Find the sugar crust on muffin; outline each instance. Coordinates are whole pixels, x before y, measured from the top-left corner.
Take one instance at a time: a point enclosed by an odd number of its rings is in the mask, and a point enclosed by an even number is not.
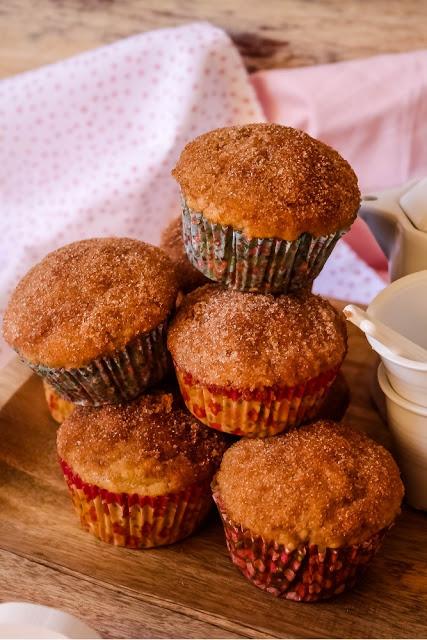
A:
[[[327,300],[309,293],[296,296],[277,296],[231,291],[215,285],[208,285],[188,294],[171,324],[168,334],[168,347],[177,366],[194,377],[198,381],[207,385],[229,386],[239,389],[254,389],[276,385],[293,386],[339,366],[344,358],[347,348],[347,335],[344,317]]]
[[[186,145],[172,173],[181,186],[182,194],[191,210],[203,214],[208,220],[243,231],[249,237],[272,237],[292,241],[305,232],[318,236],[328,235],[349,227],[355,219],[360,203],[360,194],[356,175],[348,163],[334,149],[300,130],[275,124],[257,124],[221,128],[201,135]]]
[[[4,317],[3,331],[6,341],[22,356],[34,363],[52,367],[81,367],[100,356],[105,356],[125,347],[128,342],[138,335],[149,332],[165,320],[174,305],[178,290],[178,285],[173,263],[161,249],[137,240],[126,238],[97,238],[72,243],[50,253],[30,270],[18,284],[11,298]]]
[[[403,493],[403,487],[398,468],[389,452],[365,435],[346,425],[321,421],[272,438],[251,440],[243,439],[233,445],[225,454],[215,482],[226,512],[235,523],[268,540],[274,540],[292,549],[305,541],[323,548],[361,543],[392,523],[399,511]]]
[[[97,408],[77,407],[58,430],[57,441],[58,454],[84,481],[114,492],[134,493],[152,496],[181,491],[194,483],[208,481],[218,467],[228,442],[224,435],[204,427],[188,412],[176,404],[172,394],[158,393],[141,397],[129,405],[107,405]]]

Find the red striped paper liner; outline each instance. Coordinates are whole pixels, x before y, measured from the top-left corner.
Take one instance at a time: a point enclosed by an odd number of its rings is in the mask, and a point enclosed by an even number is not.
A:
[[[161,546],[171,544],[192,534],[197,528],[208,513],[212,505],[211,493],[208,481],[190,485],[184,491],[154,496],[145,496],[137,494],[115,493],[83,481],[64,460],[60,460],[61,467],[73,501],[74,507],[83,528],[102,541],[119,546],[138,549]]]
[[[75,405],[69,401],[61,397],[54,388],[49,385],[44,379],[43,384],[45,397],[50,414],[55,421],[60,424],[71,414],[75,407]]]
[[[315,418],[321,407],[327,391],[336,377],[339,367],[335,367],[304,383],[294,386],[275,386],[252,390],[240,390],[218,386],[203,384],[175,364],[176,374],[184,401],[188,409],[199,421],[212,428],[238,436],[253,437],[267,437],[277,434]]]

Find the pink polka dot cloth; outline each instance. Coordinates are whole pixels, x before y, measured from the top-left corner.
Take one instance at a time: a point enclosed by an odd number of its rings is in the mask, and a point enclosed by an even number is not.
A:
[[[237,50],[224,32],[206,23],[196,23],[181,27],[145,33],[46,67],[0,82],[0,189],[2,208],[0,219],[0,311],[2,315],[13,287],[31,266],[51,250],[76,239],[110,235],[132,236],[157,244],[162,227],[180,210],[178,187],[170,174],[184,143],[203,132],[217,127],[265,120],[264,114]],[[384,283],[341,241],[319,281],[316,290],[338,297],[362,301],[373,296]],[[0,338],[0,367],[13,354]],[[356,268],[361,272],[357,279],[359,291],[354,288]]]

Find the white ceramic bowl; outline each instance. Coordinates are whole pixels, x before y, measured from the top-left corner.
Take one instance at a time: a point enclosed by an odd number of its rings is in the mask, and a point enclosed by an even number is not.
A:
[[[408,401],[399,396],[393,389],[387,377],[384,365],[380,364],[378,370],[378,381],[381,389],[385,395],[388,425],[395,444],[396,456],[401,470],[405,485],[407,501],[415,508],[427,510],[427,408]]]
[[[29,639],[41,638],[46,639],[80,639],[87,638],[96,639],[100,638],[99,634],[77,618],[65,612],[47,606],[24,602],[6,602],[0,604],[0,638]]]
[[[421,271],[397,280],[380,292],[368,306],[368,312],[381,320],[392,328],[421,346],[427,349],[427,271]],[[394,390],[405,399],[427,408],[427,363],[421,363],[398,356],[392,356],[383,348],[382,344],[371,338],[367,337],[372,348],[379,354],[386,369],[388,378]]]

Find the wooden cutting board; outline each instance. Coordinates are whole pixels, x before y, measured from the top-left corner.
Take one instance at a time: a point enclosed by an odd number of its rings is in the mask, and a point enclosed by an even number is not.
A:
[[[361,583],[354,591],[324,603],[304,604],[277,600],[250,585],[233,566],[228,557],[221,526],[215,513],[196,535],[176,545],[155,550],[136,551],[115,548],[98,541],[80,529],[57,464],[55,446],[56,427],[45,406],[40,379],[33,376],[22,382],[28,374],[15,360],[0,376],[0,464],[0,599],[32,601],[60,608],[79,616],[105,637],[184,637],[215,638],[234,637],[421,638],[427,635],[427,515],[406,507]],[[376,361],[363,335],[350,326],[350,347],[344,370],[352,390],[352,401],[347,418],[356,426],[384,443],[389,443],[387,431],[371,404],[369,388]]]

